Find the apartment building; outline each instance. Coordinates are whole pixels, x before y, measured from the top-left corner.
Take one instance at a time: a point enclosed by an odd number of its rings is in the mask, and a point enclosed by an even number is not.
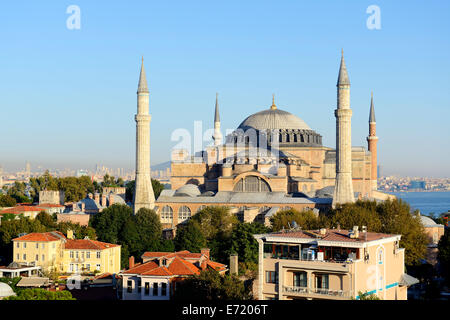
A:
[[[407,300],[407,286],[414,284],[417,280],[404,273],[404,249],[399,247],[400,235],[396,235],[368,232],[364,226],[361,232],[357,226],[351,230],[327,229],[308,231],[296,229],[273,233],[254,235],[259,244],[259,258],[258,281],[256,297],[261,300],[321,299],[334,300],[360,299],[359,293],[375,294],[383,300]]]
[[[63,273],[91,273],[95,272],[100,273],[118,273],[120,270],[120,258],[121,246],[89,239],[73,239],[73,234],[70,230],[66,238],[63,234],[56,231],[43,233],[30,233],[13,239],[13,258],[14,262],[22,264],[40,266],[44,272],[52,270]]]

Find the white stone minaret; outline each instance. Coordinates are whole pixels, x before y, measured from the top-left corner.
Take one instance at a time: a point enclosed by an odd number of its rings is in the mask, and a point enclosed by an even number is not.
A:
[[[222,143],[222,136],[220,128],[220,119],[218,101],[218,93],[216,93],[215,113],[214,122],[214,133],[213,138],[214,142],[214,146],[220,146]]]
[[[143,61],[142,57],[142,62],[139,83],[137,93],[137,115],[135,116],[136,126],[136,169],[134,202],[134,213],[137,213],[140,208],[144,208],[153,209],[155,204],[155,199],[151,181],[150,160],[150,127],[151,115],[149,115],[149,94]]]
[[[351,121],[352,111],[350,108],[350,83],[342,50],[341,62],[337,85],[337,109],[335,110],[336,124],[336,174],[335,187],[332,205],[334,207],[339,203],[344,204],[342,203],[354,202],[354,197],[352,179],[352,166]]]

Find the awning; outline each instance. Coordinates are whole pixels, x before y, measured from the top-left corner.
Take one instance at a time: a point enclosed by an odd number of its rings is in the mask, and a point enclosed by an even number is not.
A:
[[[401,276],[399,284],[401,286],[406,286],[408,287],[413,285],[419,283],[419,280],[405,273]]]
[[[37,287],[48,286],[49,284],[49,278],[37,277],[22,277],[20,281],[18,282],[16,286],[19,287]]]

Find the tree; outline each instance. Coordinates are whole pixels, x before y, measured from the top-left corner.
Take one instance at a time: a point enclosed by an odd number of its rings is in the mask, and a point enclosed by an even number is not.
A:
[[[175,249],[178,251],[185,250],[192,252],[198,252],[207,245],[205,236],[203,235],[202,231],[198,222],[193,220],[189,220],[186,224],[178,227],[177,230],[176,236],[174,240]]]
[[[239,222],[235,216],[229,212],[228,207],[214,206],[208,206],[200,211],[190,219],[196,221],[206,241],[207,246],[210,250],[211,257],[215,260],[222,263],[228,263],[228,257],[227,253],[230,246],[230,237],[234,226]]]
[[[294,209],[288,209],[290,210],[285,210],[277,212],[271,219],[273,231],[278,231],[284,228],[287,229],[289,228],[289,224],[292,228],[292,222],[295,221],[300,228],[307,230],[316,229],[319,225],[319,220],[316,216],[313,211],[309,210],[300,212]]]
[[[152,186],[154,193],[155,199],[158,199],[159,196],[164,189],[164,185],[159,182],[159,180],[153,179],[151,179],[152,185]]]
[[[27,187],[25,183],[21,182],[15,181],[14,185],[8,189],[7,193],[10,197],[14,198],[17,203],[28,203],[32,202],[32,199],[27,196]]]
[[[382,227],[380,218],[377,212],[377,203],[374,201],[363,201],[359,200],[354,203],[339,204],[336,208],[331,210],[329,214],[329,220],[332,226],[335,227],[339,226],[344,229],[350,230],[355,226],[366,226],[368,231],[373,232],[380,232]]]
[[[244,268],[249,270],[256,271],[258,260],[258,252],[259,246],[257,240],[252,236],[255,234],[267,233],[270,229],[259,223],[256,222],[252,223],[240,223],[235,226],[231,234],[229,254],[238,254],[239,259],[243,264]]]
[[[367,291],[363,293],[364,292],[358,291],[359,300],[381,300],[378,296],[372,293],[373,294],[369,294]]]
[[[446,281],[447,285],[450,285],[450,232],[448,228],[447,227],[444,233],[444,234],[439,241],[438,246],[438,258],[440,266],[440,270]]]
[[[389,234],[401,234],[400,247],[405,248],[405,265],[416,265],[425,257],[428,240],[423,226],[419,217],[419,212],[417,211],[412,213],[409,204],[400,199],[393,200],[388,200],[377,204],[377,212],[381,221],[381,232]]]
[[[12,197],[9,195],[0,195],[0,208],[3,207],[14,207],[16,204],[16,200]]]
[[[56,221],[54,220],[52,216],[44,211],[41,211],[36,217],[35,219],[37,220],[44,226],[48,229],[55,229],[57,225]]]
[[[126,188],[126,201],[130,202],[133,201],[133,197],[135,192],[135,179],[131,181],[127,182],[125,186]],[[155,179],[151,179],[152,185],[152,186],[154,193],[155,199],[158,199],[159,196],[164,189],[164,185],[159,182],[159,181]]]
[[[157,215],[153,210],[142,208],[134,215],[132,210],[129,206],[121,204],[114,204],[94,216],[90,223],[91,227],[95,229],[98,239],[101,241],[122,245],[121,252],[121,265],[127,267],[129,255],[140,257],[146,251],[156,251],[162,246],[167,247],[167,243],[162,241],[162,229],[161,224]]]
[[[61,291],[49,291],[39,288],[34,288],[32,289],[25,289],[20,291],[16,296],[11,296],[4,299],[6,300],[76,300],[69,291],[65,290]]]
[[[211,300],[215,301],[220,300],[248,300],[252,299],[252,295],[250,289],[245,287],[244,282],[240,280],[234,275],[220,275],[216,270],[206,270],[197,275],[193,276],[183,281],[177,282],[177,288],[174,293],[174,300],[191,300],[200,301]]]

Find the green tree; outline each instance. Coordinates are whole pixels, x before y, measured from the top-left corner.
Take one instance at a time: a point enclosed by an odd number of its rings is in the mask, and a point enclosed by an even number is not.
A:
[[[340,204],[334,209],[330,210],[330,222],[333,227],[337,227],[339,225],[341,228],[349,230],[353,228],[353,226],[366,226],[368,231],[373,232],[380,232],[382,225],[380,217],[377,212],[377,203],[374,201],[363,201],[359,200],[354,203]]]
[[[0,193],[0,208],[3,207],[14,207],[16,204],[16,200],[12,197],[9,195],[1,195]]]
[[[131,180],[133,181],[130,181],[125,184],[126,190],[126,201],[130,202],[133,201],[133,197],[135,192],[135,180]],[[155,199],[158,199],[159,196],[164,189],[164,185],[159,182],[159,181],[155,179],[151,179],[152,185],[152,186],[154,193]]]
[[[7,193],[10,197],[14,198],[17,203],[31,203],[32,199],[27,196],[27,190],[26,192],[27,187],[25,183],[21,182],[15,181],[14,185],[8,189]]]
[[[122,245],[121,252],[121,262],[123,267],[127,267],[129,256],[140,257],[146,251],[153,251],[158,250],[162,245],[167,246],[167,243],[162,242],[162,229],[161,224],[157,215],[153,210],[145,209],[140,209],[135,216],[132,210],[129,206],[121,204],[114,204],[94,216],[90,223],[91,227],[95,229],[97,236],[100,241],[108,242]]]
[[[319,220],[316,216],[313,211],[309,210],[300,212],[294,209],[288,209],[290,210],[285,210],[277,212],[271,219],[273,231],[278,231],[284,228],[287,229],[289,228],[289,224],[292,228],[292,222],[295,221],[299,227],[306,230],[317,229],[319,226]]]
[[[409,204],[400,199],[381,201],[377,206],[377,211],[381,221],[381,232],[389,234],[398,234],[402,235],[400,242],[400,247],[405,248],[405,265],[414,265],[420,263],[420,260],[425,257],[428,240],[424,228],[419,217],[418,211],[412,213]]]
[[[34,288],[32,289],[26,289],[22,290],[15,296],[11,296],[6,298],[5,300],[76,300],[69,291],[65,290],[61,291],[49,291],[39,288]]]
[[[54,220],[52,216],[44,211],[41,211],[36,217],[35,219],[37,220],[44,226],[49,230],[53,230],[56,228],[57,224],[55,220]]]
[[[173,242],[177,251],[186,250],[199,253],[201,249],[207,247],[206,239],[202,232],[202,231],[198,222],[193,220],[189,220],[186,224],[178,227],[177,230],[176,236]]]
[[[206,270],[197,275],[193,276],[181,282],[177,283],[177,288],[174,293],[174,300],[184,301],[187,300],[203,301],[207,300],[211,301],[226,300],[252,300],[252,295],[250,289],[245,287],[244,282],[240,280],[234,275],[220,275],[216,270]]]
[[[359,300],[381,300],[378,296],[372,293],[373,294],[369,294],[367,291],[363,293],[364,292],[358,291]]]
[[[449,284],[450,286],[450,232],[448,228],[447,227],[444,233],[444,234],[439,241],[438,246],[438,258],[440,265],[440,270],[448,286]]]
[[[244,268],[249,270],[256,271],[258,260],[258,250],[259,246],[256,240],[252,235],[257,234],[266,233],[270,231],[270,229],[259,223],[255,222],[253,223],[240,223],[235,226],[231,234],[229,254],[238,254],[239,259],[243,264]]]

